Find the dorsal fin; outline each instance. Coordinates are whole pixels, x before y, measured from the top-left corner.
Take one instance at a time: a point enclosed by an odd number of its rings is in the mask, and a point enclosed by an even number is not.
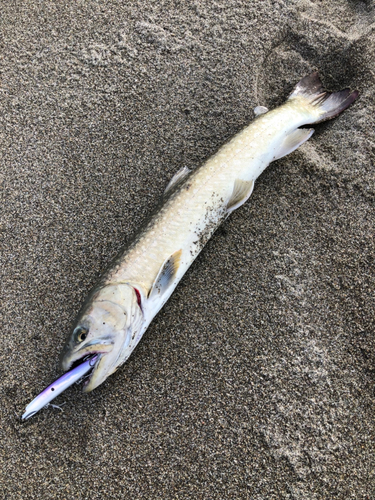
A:
[[[164,192],[164,195],[168,193],[171,189],[173,187],[182,181],[191,171],[188,167],[184,166],[186,167],[181,168],[172,178],[168,184]]]
[[[253,113],[257,116],[267,113],[269,111],[267,107],[261,106],[256,106],[253,111],[255,112]]]
[[[239,179],[236,179],[234,185],[232,194],[228,202],[227,207],[228,213],[229,213],[241,206],[250,196],[253,190],[254,186],[254,180],[247,181]]]
[[[276,160],[281,158],[292,152],[309,139],[314,132],[314,129],[297,129],[285,137],[285,138],[275,152],[273,160]]]
[[[182,248],[171,255],[164,263],[161,267],[150,289],[148,296],[149,299],[162,296],[169,287],[173,282],[175,278],[181,262]]]

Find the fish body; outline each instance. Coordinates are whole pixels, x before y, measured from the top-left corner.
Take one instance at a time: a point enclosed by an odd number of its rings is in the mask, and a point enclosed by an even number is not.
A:
[[[62,353],[61,364],[64,371],[69,370],[74,363],[86,356],[96,354],[97,359],[90,378],[84,388],[85,392],[94,389],[127,360],[152,320],[168,299],[183,276],[220,223],[234,210],[242,205],[251,196],[255,181],[269,163],[291,152],[311,137],[314,129],[299,127],[333,118],[347,107],[357,98],[358,92],[351,93],[348,89],[332,94],[324,92],[316,72],[300,80],[287,102],[270,112],[261,106],[255,110],[258,115],[252,123],[236,135],[198,169],[192,172],[185,168],[178,172],[167,187],[160,206],[130,243],[120,254],[89,295],[77,318],[76,325]]]

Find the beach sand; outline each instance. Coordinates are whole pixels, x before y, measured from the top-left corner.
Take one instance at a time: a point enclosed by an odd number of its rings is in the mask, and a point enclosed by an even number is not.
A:
[[[264,1],[120,2],[107,0],[67,2],[2,2],[0,22],[1,312],[0,498],[8,499],[181,499],[314,500],[375,498],[374,386],[375,379],[374,298],[375,173],[374,166],[375,56],[374,1]],[[299,79],[317,69],[328,90],[359,89],[358,101],[335,120],[315,126],[315,135],[296,152],[272,164],[258,180],[251,200],[229,217],[206,246],[125,366],[88,396],[76,385],[54,400],[63,409],[47,408],[25,423],[19,420],[27,403],[60,374],[57,359],[84,297],[107,265],[156,204],[169,180],[183,165],[194,169],[254,118],[253,107],[281,105]]]

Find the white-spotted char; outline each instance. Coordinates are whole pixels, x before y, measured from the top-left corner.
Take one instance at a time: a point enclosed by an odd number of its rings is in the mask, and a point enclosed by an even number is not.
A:
[[[256,119],[236,135],[200,167],[193,172],[184,167],[173,177],[164,194],[160,207],[123,251],[89,295],[77,318],[76,325],[62,353],[61,364],[63,370],[69,370],[73,363],[88,355],[98,355],[91,377],[83,390],[90,391],[100,384],[128,358],[152,320],[167,300],[187,270],[220,223],[234,210],[246,202],[253,190],[255,181],[269,163],[292,152],[310,138],[315,130],[301,127],[333,118],[343,111],[357,98],[358,92],[347,89],[334,93],[325,92],[317,73],[313,73],[300,81],[284,104],[271,111],[261,106],[255,108]]]

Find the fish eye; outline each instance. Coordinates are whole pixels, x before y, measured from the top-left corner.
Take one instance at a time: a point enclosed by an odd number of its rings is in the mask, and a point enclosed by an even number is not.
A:
[[[78,342],[83,342],[87,337],[88,333],[88,329],[79,326],[79,327],[76,328],[73,333],[74,333],[74,337],[77,343]]]

